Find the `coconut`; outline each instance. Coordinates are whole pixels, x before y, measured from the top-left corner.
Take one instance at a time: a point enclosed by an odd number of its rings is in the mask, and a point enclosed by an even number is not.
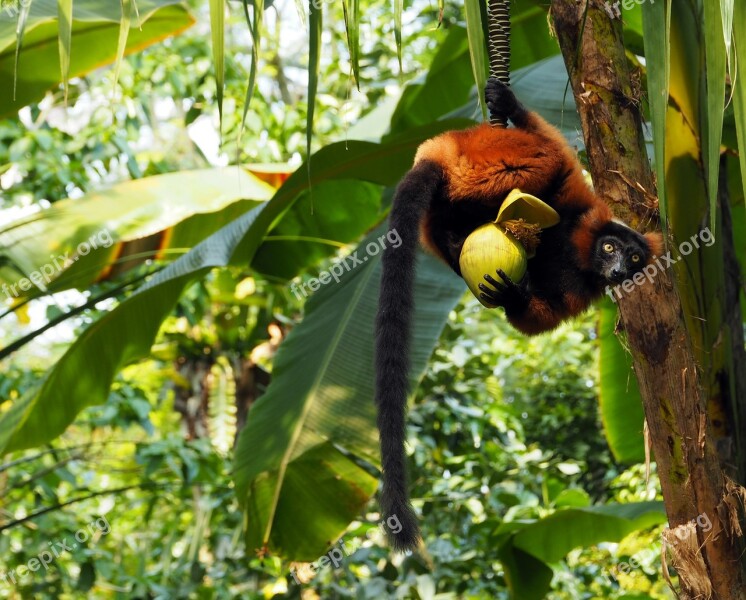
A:
[[[480,283],[489,286],[484,277],[486,273],[501,281],[496,271],[501,268],[513,281],[518,282],[523,278],[527,268],[527,261],[526,250],[516,238],[496,223],[489,223],[479,227],[466,238],[460,255],[459,262],[462,276],[473,294],[486,307],[494,309],[494,305],[480,297],[481,290],[477,287]]]
[[[500,281],[497,271],[501,270],[513,281],[517,283],[523,278],[527,269],[527,260],[532,257],[539,242],[539,229],[554,226],[560,219],[556,211],[538,198],[514,188],[503,202],[495,221],[478,227],[465,240],[459,259],[459,263],[462,276],[470,290],[484,307],[492,308],[496,306],[480,297],[481,291],[478,287],[480,283],[489,286],[483,275],[488,274]]]

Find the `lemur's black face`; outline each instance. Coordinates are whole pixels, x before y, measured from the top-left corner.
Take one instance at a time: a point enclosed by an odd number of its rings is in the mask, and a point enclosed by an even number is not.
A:
[[[594,271],[610,282],[617,283],[624,281],[643,269],[650,257],[650,248],[646,239],[640,234],[623,224],[613,221],[602,228],[596,239],[592,257]]]

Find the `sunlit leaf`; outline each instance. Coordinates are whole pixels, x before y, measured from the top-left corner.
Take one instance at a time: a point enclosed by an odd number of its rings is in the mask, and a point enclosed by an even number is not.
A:
[[[346,33],[352,71],[356,87],[359,89],[359,62],[360,54],[359,31],[360,20],[359,7],[359,0],[343,0],[343,10]]]
[[[210,0],[210,22],[215,78],[216,76],[216,96],[218,107],[220,121],[222,130],[222,118],[223,100],[225,81],[225,50],[224,46],[225,42],[224,38],[225,34],[225,0]]]
[[[119,274],[149,259],[167,259],[176,257],[171,250],[182,253],[227,222],[250,209],[253,203],[241,200],[249,197],[263,202],[271,198],[275,189],[239,168],[220,168],[178,172],[123,182],[79,198],[59,201],[33,218],[7,224],[0,233],[0,283],[17,297],[35,296],[47,289],[58,291],[72,287],[83,289],[95,282],[115,274]],[[38,271],[44,275],[44,281],[23,291],[18,286],[19,279]]]
[[[239,142],[237,145],[239,154],[241,147],[240,141],[244,130],[247,116],[255,86],[255,82],[258,65],[263,21],[264,1],[243,0],[243,4],[245,16],[252,40],[252,48],[250,70],[244,102],[241,125],[238,137]],[[249,3],[251,3],[253,10],[253,19],[249,13]]]
[[[18,55],[18,69],[16,69],[17,19],[8,15],[8,11],[0,11],[0,80],[9,82],[17,76],[17,85],[15,101],[12,93],[0,94],[0,117],[16,112],[29,103],[40,100],[48,90],[54,89],[63,79],[60,56],[59,6],[56,0],[34,0],[28,7],[22,51]],[[115,0],[104,2],[97,0],[75,0],[73,8],[72,41],[70,55],[69,78],[77,77],[116,60],[118,39],[122,15],[120,3]],[[181,0],[139,0],[141,28],[129,31],[125,54],[141,49],[190,26],[194,21]]]
[[[482,14],[480,6],[480,0],[465,0],[464,4],[466,19],[468,40],[474,81],[477,86],[479,103],[484,120],[487,118],[487,111],[484,99],[484,93],[488,72],[487,50],[482,19]]]
[[[552,573],[551,565],[561,560],[573,549],[582,547],[587,548],[603,542],[618,542],[631,533],[665,522],[666,518],[662,502],[639,502],[626,504],[610,504],[560,510],[535,522],[513,521],[503,523],[494,535],[499,557],[505,570],[506,582],[513,598],[517,600],[542,600],[549,593]]]
[[[403,0],[394,0],[394,32],[400,76],[403,72],[402,61],[402,24]]]
[[[59,41],[60,68],[64,90],[64,100],[67,104],[69,88],[70,58],[72,42],[73,4],[73,0],[58,0]]]
[[[665,153],[666,111],[668,103],[669,81],[669,61],[670,43],[669,38],[670,22],[667,15],[668,0],[653,3],[645,2],[642,7],[645,53],[647,71],[648,91],[655,157],[655,170],[657,178],[657,190],[661,220],[664,228],[667,224],[667,203],[665,169]]]
[[[735,4],[735,0],[720,0],[720,4],[721,18],[723,30],[723,38],[725,43],[727,64],[730,66],[731,62],[731,56],[733,29],[733,24]]]
[[[309,3],[309,54],[308,77],[308,100],[306,136],[306,150],[308,158],[307,163],[308,177],[311,178],[311,145],[313,134],[313,124],[320,63],[320,55],[322,24],[322,4],[311,0]]]
[[[20,2],[18,12],[16,30],[16,41],[14,65],[13,88],[13,99],[15,102],[17,95],[18,69],[19,63],[19,59],[22,47],[25,29],[28,16],[32,4],[32,0],[28,0],[28,2]]]
[[[741,175],[745,196],[746,194],[746,5],[742,2],[738,2],[734,8],[734,15],[733,36],[735,47],[736,64],[738,65],[734,83],[735,88],[733,102],[734,102],[735,120],[738,139],[738,145]]]
[[[121,10],[121,17],[116,57],[114,69],[114,86],[115,90],[118,80],[120,67],[126,47],[131,24],[132,10],[132,0],[120,0]]]
[[[703,28],[706,62],[707,102],[707,123],[705,131],[706,144],[703,144],[703,154],[707,176],[707,184],[711,231],[716,232],[718,179],[720,166],[720,146],[722,135],[725,94],[726,68],[726,42],[723,37],[723,25],[719,1],[704,2],[704,24]]]
[[[667,522],[663,502],[657,501],[632,503],[600,505],[582,508],[573,508],[561,510],[539,521],[528,525],[515,534],[513,545],[548,563],[553,563],[563,558],[571,549],[579,547],[589,547],[600,542],[619,542],[631,532]]]

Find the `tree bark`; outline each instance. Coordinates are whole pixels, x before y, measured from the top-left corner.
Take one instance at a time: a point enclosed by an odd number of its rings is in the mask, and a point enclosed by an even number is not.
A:
[[[740,492],[724,475],[714,443],[698,369],[683,318],[681,303],[669,271],[659,269],[653,282],[636,286],[619,300],[620,315],[633,358],[671,530],[665,537],[680,577],[682,598],[742,599],[746,597],[739,526],[732,509],[734,496]],[[611,19],[602,0],[552,0],[551,14],[581,118],[587,152],[595,188],[620,218],[639,229],[648,229],[655,224],[656,192],[644,145],[639,90],[634,88],[622,39],[621,19]]]

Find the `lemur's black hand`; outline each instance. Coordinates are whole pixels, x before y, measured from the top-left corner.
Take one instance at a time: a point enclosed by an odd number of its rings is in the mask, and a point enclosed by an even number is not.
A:
[[[521,126],[527,114],[525,107],[518,101],[510,88],[505,84],[496,78],[492,77],[487,80],[485,90],[485,100],[490,113],[491,118],[498,118],[503,121],[510,120],[517,126]]]
[[[499,282],[489,274],[484,275],[484,280],[492,286],[491,288],[481,283],[477,285],[481,291],[480,297],[490,303],[495,305],[504,307],[507,313],[519,313],[527,307],[530,300],[530,295],[527,290],[528,277],[525,275],[521,282],[517,284],[501,270],[497,270],[497,275],[503,280],[503,284]]]

